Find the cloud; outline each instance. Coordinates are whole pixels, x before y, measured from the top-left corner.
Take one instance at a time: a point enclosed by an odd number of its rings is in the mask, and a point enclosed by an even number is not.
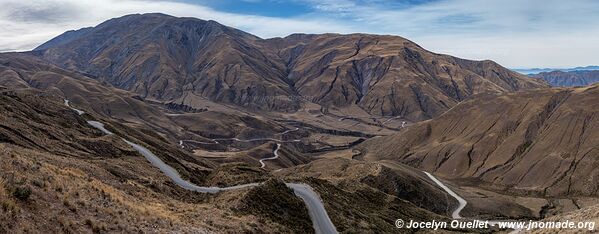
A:
[[[592,64],[599,64],[599,42],[599,13],[599,1],[585,0],[569,1],[547,0],[485,0],[399,1],[378,1],[372,4],[363,4],[365,0],[326,0],[328,5],[350,6],[353,2],[353,7],[336,7],[320,8],[322,13],[344,18],[350,24],[358,25],[360,30],[382,34],[400,35],[412,40],[430,50],[471,59],[491,59],[510,67],[563,67]]]
[[[42,43],[66,31],[96,25],[108,19],[134,13],[148,13],[159,12],[179,16],[192,17],[215,20],[226,25],[242,29],[262,37],[270,37],[283,36],[297,32],[315,33],[334,32],[345,33],[353,31],[350,26],[339,24],[333,21],[316,17],[291,19],[227,13],[217,11],[208,7],[188,3],[168,1],[116,0],[93,1],[89,0],[37,0],[17,2],[10,0],[0,0],[0,5],[4,6],[0,10],[0,49],[11,48],[15,50],[29,50]]]
[[[305,5],[312,10],[294,17],[272,17],[219,11],[197,2],[168,0],[34,0],[26,1],[0,0],[0,51],[13,50],[28,50],[65,31],[99,24],[107,19],[133,13],[160,12],[173,15],[215,20],[226,25],[238,28],[265,38],[288,35],[295,32],[312,33],[322,33],[326,32],[349,33],[356,32],[399,35],[416,42],[429,50],[471,59],[491,59],[510,67],[558,67],[599,64],[599,26],[599,13],[599,1],[587,0],[566,1],[548,0],[488,0],[483,2],[476,0],[291,0]],[[239,0],[250,2],[281,1],[277,0]]]

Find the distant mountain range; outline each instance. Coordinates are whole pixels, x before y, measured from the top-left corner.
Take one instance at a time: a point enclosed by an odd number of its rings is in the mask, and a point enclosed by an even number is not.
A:
[[[584,67],[564,68],[522,68],[510,69],[512,70],[520,73],[525,75],[536,74],[544,72],[560,71],[567,72],[572,71],[593,70],[599,70],[599,66],[586,66]]]
[[[575,71],[571,71],[567,72],[561,71],[544,72],[537,74],[529,75],[533,77],[539,78],[545,80],[553,86],[559,87],[578,86],[585,86],[599,82],[599,70],[579,70]]]

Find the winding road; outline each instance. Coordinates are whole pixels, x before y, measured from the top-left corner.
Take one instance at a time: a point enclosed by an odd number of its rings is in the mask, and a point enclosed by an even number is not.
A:
[[[219,142],[217,141],[225,141],[230,140],[242,142],[246,142],[265,141],[271,141],[283,143],[300,142],[302,141],[300,140],[289,140],[291,141],[280,140],[272,138],[263,138],[247,139],[229,138],[218,138],[216,139],[210,139],[213,141],[217,143]]]
[[[298,131],[299,129],[300,128],[297,128],[288,130],[285,131],[280,133],[274,134],[277,135],[282,135],[286,134],[290,132]]]
[[[215,144],[220,144],[219,140],[220,141],[231,141],[229,140],[243,142],[267,141],[272,141],[277,142],[277,147],[274,151],[274,156],[272,157],[260,159],[259,162],[261,165],[261,169],[266,167],[264,161],[277,159],[279,156],[278,152],[281,146],[281,143],[301,142],[301,140],[288,140],[288,141],[271,138],[262,138],[250,139],[228,138],[216,138],[214,139],[209,139],[214,142],[203,142],[192,140],[179,140],[179,144],[181,148],[185,148],[183,142],[191,142],[195,143],[208,145]],[[299,127],[294,129],[290,129],[280,133],[274,135],[282,135],[299,130]]]
[[[452,218],[455,219],[461,219],[460,212],[464,209],[467,204],[467,201],[461,197],[444,184],[439,180],[431,174],[425,171],[423,171],[428,177],[446,192],[457,200],[459,204],[457,208],[452,212]]]
[[[428,177],[446,192],[453,197],[459,202],[459,206],[452,212],[452,218],[455,219],[461,219],[464,218],[460,216],[460,212],[464,209],[467,204],[467,201],[453,191],[439,180],[431,174],[425,171],[423,171]],[[488,222],[491,226],[495,226],[500,224],[502,222],[506,222],[507,220],[502,221],[496,220],[488,220]],[[511,234],[515,234],[519,233],[522,229],[515,229],[508,233]]]
[[[68,107],[74,111],[79,115],[83,115],[85,112],[78,109],[74,108],[70,106],[70,101],[66,99],[64,99],[64,104]]]
[[[305,203],[312,221],[313,222],[313,226],[317,234],[322,234],[337,233],[336,229],[329,217],[321,200],[318,195],[310,186],[303,184],[286,183],[287,187],[293,189],[296,196],[300,197]]]
[[[275,139],[273,138],[263,138],[249,139],[229,138],[218,138],[214,139],[209,139],[214,142],[203,142],[192,140],[180,140],[179,142],[181,146],[183,146],[182,142],[191,142],[201,144],[220,144],[219,140],[220,141],[233,141],[246,142],[267,141],[272,141],[282,143],[302,142],[300,141],[302,140],[290,140],[288,141]]]
[[[278,152],[281,146],[281,144],[279,143],[277,143],[277,146],[273,153],[274,153],[274,156],[272,157],[260,159],[259,161],[261,165],[261,168],[265,168],[266,164],[265,165],[264,161],[277,159],[279,156]]]
[[[320,197],[309,185],[297,183],[285,183],[287,187],[291,188],[296,196],[303,200],[306,205],[310,217],[313,224],[314,229],[317,234],[331,234],[338,233],[327,213],[323,203]],[[183,179],[175,169],[165,163],[158,157],[145,147],[122,138],[120,138],[145,157],[151,164],[155,166],[178,185],[183,188],[189,190],[204,193],[216,193],[229,190],[233,190],[257,186],[261,183],[252,183],[226,187],[202,187]],[[114,134],[106,129],[102,123],[95,121],[86,121],[93,127],[98,129],[109,136]],[[65,99],[65,105],[75,111],[81,116],[84,112],[74,108],[69,105],[69,101]],[[278,151],[281,147],[278,143],[274,158],[278,157]],[[262,160],[268,160],[268,158]]]

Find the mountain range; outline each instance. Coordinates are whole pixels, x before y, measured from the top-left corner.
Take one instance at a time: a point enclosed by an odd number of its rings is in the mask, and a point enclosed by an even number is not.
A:
[[[553,86],[561,87],[576,86],[585,86],[593,84],[599,82],[599,70],[579,70],[575,71],[568,71],[566,72],[562,71],[542,72],[531,76],[545,80]]]
[[[115,87],[135,92],[146,99],[183,104],[196,108],[198,100],[205,98],[217,102],[237,105],[253,109],[291,112],[300,109],[305,102],[315,103],[325,107],[345,108],[355,106],[372,115],[387,116],[402,116],[415,120],[423,120],[437,116],[473,94],[488,92],[508,92],[548,86],[545,82],[529,78],[504,68],[491,61],[471,61],[430,52],[410,41],[400,37],[359,34],[343,35],[334,34],[312,35],[295,34],[284,38],[262,39],[242,31],[225,26],[213,21],[206,21],[192,18],[180,18],[159,14],[127,15],[109,20],[95,27],[67,32],[41,45],[34,50],[40,57],[67,69],[80,71]]]
[[[360,34],[294,34],[281,38],[264,39],[216,22],[154,13],[129,15],[109,20],[96,26],[66,32],[28,52],[0,53],[0,233],[47,232],[329,233],[412,233],[430,230],[397,229],[397,219],[420,221],[461,219],[530,220],[570,217],[598,218],[588,212],[599,205],[598,132],[599,86],[561,87],[589,83],[591,71],[567,75],[578,77],[562,81],[545,72],[537,78],[522,75],[489,60],[473,61],[429,51],[400,36]],[[439,232],[484,233],[508,230],[460,228],[442,228]]]
[[[578,66],[580,67],[566,68],[525,68],[511,69],[514,71],[527,75],[531,75],[538,74],[544,72],[560,71],[564,72],[579,71],[588,71],[599,70],[599,66]]]

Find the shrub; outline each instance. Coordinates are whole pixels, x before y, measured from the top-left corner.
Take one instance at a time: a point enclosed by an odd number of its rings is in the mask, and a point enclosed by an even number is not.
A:
[[[17,187],[13,193],[13,196],[22,201],[26,200],[30,197],[31,193],[31,189],[28,187]]]

